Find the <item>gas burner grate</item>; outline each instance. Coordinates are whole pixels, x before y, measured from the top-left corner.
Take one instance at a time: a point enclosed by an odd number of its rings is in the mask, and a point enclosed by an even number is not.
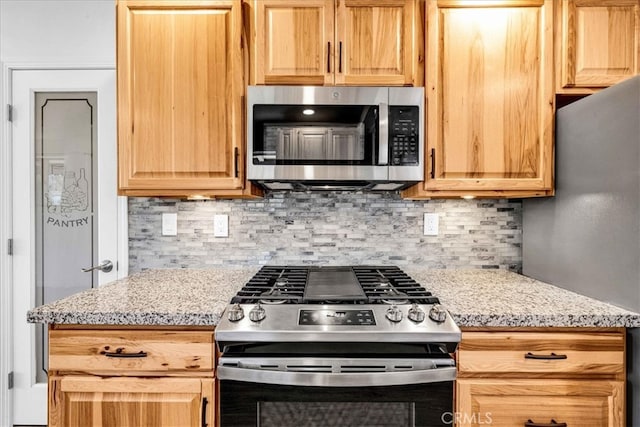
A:
[[[317,303],[332,304],[346,303],[351,304],[405,304],[409,303],[428,304],[434,304],[440,301],[399,268],[395,266],[356,266],[352,268],[365,294],[365,298],[361,300],[335,301],[323,301]],[[304,292],[311,266],[263,266],[232,299],[231,303],[256,304],[304,304]]]
[[[438,298],[434,296],[399,268],[395,266],[364,266],[360,267],[352,267],[368,299],[368,303],[401,304],[411,303],[426,304],[434,304],[439,303]]]
[[[302,303],[303,296],[308,274],[307,269],[303,267],[263,266],[259,272],[254,275],[236,295],[232,299],[231,303],[256,303],[271,304],[294,303]]]

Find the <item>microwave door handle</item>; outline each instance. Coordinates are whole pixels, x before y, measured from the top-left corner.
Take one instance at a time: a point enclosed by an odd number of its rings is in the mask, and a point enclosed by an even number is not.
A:
[[[379,142],[378,146],[379,148],[378,165],[388,165],[389,161],[389,146],[388,148],[389,140],[389,108],[387,103],[379,103]]]

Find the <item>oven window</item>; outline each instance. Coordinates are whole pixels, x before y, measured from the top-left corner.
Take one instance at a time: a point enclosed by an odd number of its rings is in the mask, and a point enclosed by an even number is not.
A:
[[[415,412],[413,403],[401,402],[264,402],[258,402],[258,427],[285,427],[316,426],[329,427],[360,426],[414,426]]]
[[[225,427],[328,427],[332,426],[369,427],[449,427],[453,408],[453,381],[422,384],[360,387],[322,387],[281,385],[227,380],[219,380],[218,387],[220,402],[220,415],[221,425]]]
[[[379,122],[377,105],[259,105],[253,105],[253,163],[263,165],[375,165],[378,160],[378,132]]]

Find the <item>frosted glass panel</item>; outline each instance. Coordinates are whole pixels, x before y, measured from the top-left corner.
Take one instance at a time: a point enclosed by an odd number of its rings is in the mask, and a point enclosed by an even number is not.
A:
[[[77,292],[91,288],[97,283],[97,272],[85,273],[80,269],[96,265],[97,231],[94,172],[96,161],[96,93],[66,92],[62,93],[40,92],[35,94],[35,160],[36,262],[36,305],[45,304]],[[46,379],[46,335],[40,326],[37,338],[38,356],[38,381]]]

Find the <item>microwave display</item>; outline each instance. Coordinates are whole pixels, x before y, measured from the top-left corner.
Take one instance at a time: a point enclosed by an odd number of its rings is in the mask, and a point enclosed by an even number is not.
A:
[[[389,145],[390,153],[389,157],[391,165],[417,165],[419,161],[419,137],[418,130],[419,120],[418,116],[419,112],[416,106],[411,107],[389,106],[389,137],[390,141]]]

